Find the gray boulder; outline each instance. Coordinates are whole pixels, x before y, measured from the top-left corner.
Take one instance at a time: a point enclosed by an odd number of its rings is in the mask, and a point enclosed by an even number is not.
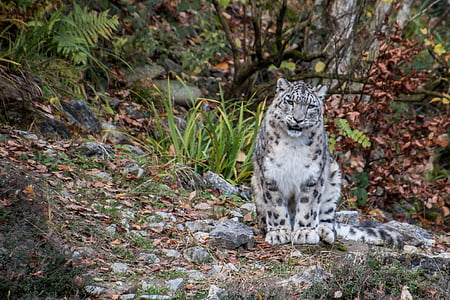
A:
[[[240,247],[248,248],[252,248],[254,244],[254,236],[253,232],[251,228],[241,223],[235,221],[229,220],[225,220],[219,222],[214,229],[210,233],[209,241],[210,245],[215,246],[221,248],[232,249],[236,249]]]

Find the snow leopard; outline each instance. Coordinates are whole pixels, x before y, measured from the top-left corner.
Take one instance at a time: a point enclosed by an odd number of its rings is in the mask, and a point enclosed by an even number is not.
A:
[[[335,222],[336,207],[341,194],[341,172],[337,161],[331,156],[328,145],[328,136],[324,126],[323,111],[325,98],[328,88],[320,85],[314,88],[302,81],[292,82],[280,77],[277,82],[276,94],[263,119],[256,138],[253,156],[254,173],[251,182],[255,202],[259,228],[265,233],[265,240],[272,244],[315,244],[321,242],[334,243],[336,236],[378,245],[385,244],[402,245],[402,236],[395,230],[381,224],[346,225]]]

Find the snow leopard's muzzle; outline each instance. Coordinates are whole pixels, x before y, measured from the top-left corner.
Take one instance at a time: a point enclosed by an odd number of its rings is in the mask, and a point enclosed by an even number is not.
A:
[[[289,116],[286,118],[286,122],[287,130],[288,134],[295,137],[298,137],[302,135],[303,131],[308,129],[314,126],[314,125],[318,123],[311,120],[303,120],[299,121],[292,117],[293,116]]]

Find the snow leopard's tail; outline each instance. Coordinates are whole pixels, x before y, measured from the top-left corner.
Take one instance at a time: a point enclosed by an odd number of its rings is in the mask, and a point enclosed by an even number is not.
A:
[[[357,225],[337,223],[335,224],[335,228],[337,236],[341,238],[350,240],[366,242],[366,243],[378,245],[392,245],[401,248],[403,247],[403,242],[404,238],[399,232],[394,229],[389,227],[382,224],[371,221],[368,221]]]

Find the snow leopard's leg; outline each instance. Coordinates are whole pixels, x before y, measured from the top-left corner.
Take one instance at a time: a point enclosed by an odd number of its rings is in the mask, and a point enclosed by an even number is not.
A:
[[[292,242],[296,244],[315,244],[319,242],[320,238],[317,230],[318,228],[318,212],[319,206],[318,204],[323,190],[320,186],[320,179],[309,182],[301,186],[301,194],[296,199],[296,203],[295,216],[293,224],[293,229]]]
[[[328,243],[333,243],[335,238],[335,217],[336,205],[339,199],[341,190],[341,174],[340,169],[336,161],[332,160],[331,159],[330,170],[328,178],[325,182],[324,192],[321,199],[319,207],[319,222],[318,231],[320,238],[324,241]]]
[[[283,244],[291,242],[291,228],[287,206],[278,188],[276,181],[267,179],[261,177],[253,179],[253,185],[255,200],[259,222],[265,224],[260,224],[260,226],[264,226],[266,233],[266,241],[272,244]]]

